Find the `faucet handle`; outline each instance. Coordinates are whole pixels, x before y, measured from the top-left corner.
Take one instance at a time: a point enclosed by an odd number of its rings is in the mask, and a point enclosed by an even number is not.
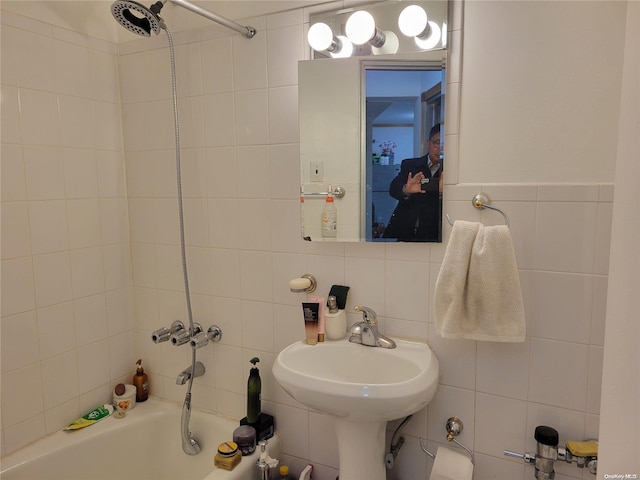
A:
[[[372,325],[377,323],[377,315],[375,311],[369,307],[356,305],[353,310],[357,311],[362,312],[364,322]]]

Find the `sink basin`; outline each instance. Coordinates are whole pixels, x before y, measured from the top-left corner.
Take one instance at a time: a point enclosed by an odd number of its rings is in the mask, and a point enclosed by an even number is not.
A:
[[[439,366],[437,358],[426,343],[396,340],[396,349],[363,346],[345,340],[308,345],[303,341],[296,342],[282,350],[274,363],[273,374],[277,381],[290,396],[310,408],[328,414],[332,420],[338,443],[340,476],[341,480],[383,480],[387,477],[384,461],[385,447],[385,430],[387,421],[407,416],[425,407],[434,396],[438,384]]]
[[[404,417],[426,406],[436,392],[439,368],[437,359],[427,344],[398,340],[396,349],[363,346],[342,340],[309,345],[303,341],[297,342],[285,348],[278,356],[273,368],[275,378],[288,394],[310,408],[351,420],[386,421]]]

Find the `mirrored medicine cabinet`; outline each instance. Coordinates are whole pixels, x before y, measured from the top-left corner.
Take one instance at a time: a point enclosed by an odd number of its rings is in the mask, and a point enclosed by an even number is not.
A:
[[[445,34],[433,49],[425,50],[416,47],[420,42],[397,33],[398,38],[402,38],[396,53],[383,53],[383,48],[367,45],[356,47],[350,57],[344,58],[326,51],[313,51],[312,60],[299,62],[299,92],[301,203],[302,237],[310,241],[371,242],[394,242],[403,241],[440,242],[442,237],[442,182],[437,174],[426,174],[420,186],[421,192],[395,198],[390,193],[391,182],[399,175],[403,159],[422,159],[422,170],[440,162],[440,172],[445,171],[446,159],[443,154],[447,73],[446,31],[447,27],[447,2],[415,2],[431,13],[428,18]],[[326,22],[343,41],[348,41],[343,34],[350,14],[364,9],[370,10],[379,26],[379,19],[396,18],[408,2],[382,2],[372,5],[312,16],[310,26],[318,22]],[[335,238],[323,238],[321,224],[322,211],[328,195],[333,196],[337,211],[337,233]],[[388,39],[393,37],[390,20],[380,26]],[[412,230],[413,234],[397,233],[400,220]],[[413,202],[409,220],[402,209]],[[428,207],[431,213],[426,216],[415,212]],[[433,127],[440,125],[438,136],[433,135]],[[438,159],[431,164],[428,153]],[[425,230],[419,222],[430,225]],[[435,146],[439,148],[429,151],[429,145]],[[406,182],[404,171],[401,184]]]

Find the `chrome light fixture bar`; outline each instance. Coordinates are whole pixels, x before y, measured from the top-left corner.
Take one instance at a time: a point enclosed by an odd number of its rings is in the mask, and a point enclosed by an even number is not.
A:
[[[312,15],[308,35],[308,42],[313,51],[312,58],[359,56],[413,53],[430,50],[442,49],[446,47],[446,28],[448,4],[446,0],[412,1],[396,1],[383,2]]]

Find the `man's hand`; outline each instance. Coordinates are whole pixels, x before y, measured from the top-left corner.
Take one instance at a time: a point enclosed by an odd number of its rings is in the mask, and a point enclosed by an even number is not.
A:
[[[407,194],[421,193],[425,193],[421,188],[421,180],[425,178],[425,175],[421,172],[416,173],[414,177],[411,172],[409,172],[406,183],[403,187],[403,193],[409,195]]]

